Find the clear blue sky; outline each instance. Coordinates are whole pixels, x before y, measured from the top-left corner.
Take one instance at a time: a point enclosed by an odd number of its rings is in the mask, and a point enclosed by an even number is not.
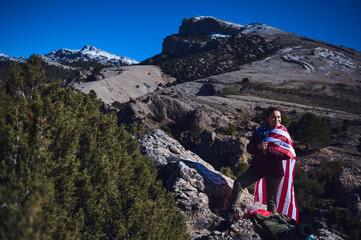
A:
[[[75,49],[80,49],[85,45],[91,45],[112,53],[129,57],[139,61],[153,56],[161,52],[163,39],[169,35],[177,33],[183,19],[198,16],[211,16],[240,24],[263,23],[296,34],[352,48],[361,51],[361,0],[304,0],[300,1],[288,0],[224,0],[220,1],[208,0],[184,0],[180,1],[164,0],[127,0],[104,0],[98,1],[88,0],[0,0],[0,52],[15,57],[29,57],[32,53],[45,54],[62,48]]]

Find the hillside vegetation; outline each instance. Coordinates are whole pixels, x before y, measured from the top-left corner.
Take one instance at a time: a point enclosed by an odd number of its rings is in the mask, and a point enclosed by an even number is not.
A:
[[[140,153],[138,142],[122,127],[118,127],[116,117],[112,115],[104,115],[99,112],[100,102],[89,95],[84,95],[71,88],[63,88],[56,82],[45,85],[45,73],[41,66],[41,58],[33,54],[23,69],[15,64],[11,66],[8,80],[1,82],[0,97],[0,206],[0,239],[165,239],[187,239],[185,219],[176,206],[173,196],[162,188],[161,182],[157,181],[154,163]]]
[[[273,42],[266,42],[263,37],[255,35],[250,35],[236,34],[226,38],[212,38],[208,36],[183,36],[176,34],[168,37],[164,40],[162,53],[144,61],[140,64],[154,64],[159,65],[164,72],[176,78],[178,83],[190,81],[231,71],[235,68],[246,63],[250,63],[255,60],[264,58],[278,49],[277,45]]]

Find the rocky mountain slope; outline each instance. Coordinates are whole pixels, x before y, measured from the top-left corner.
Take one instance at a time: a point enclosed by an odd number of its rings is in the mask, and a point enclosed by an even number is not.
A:
[[[158,66],[151,65],[153,66],[139,65],[132,66],[128,66],[109,68],[103,69],[100,74],[105,77],[99,81],[93,81],[84,83],[76,84],[76,88],[87,94],[93,89],[96,93],[98,98],[108,105],[114,105],[115,102],[119,103],[124,103],[150,93],[158,89],[161,89],[174,82],[174,79],[162,73]]]
[[[12,61],[20,63],[22,63],[26,62],[26,59],[22,57],[23,58],[18,58],[6,55],[7,54],[0,53],[0,62],[3,61]]]
[[[98,48],[92,46],[86,45],[80,50],[75,50],[65,49],[55,50],[47,54],[41,56],[46,61],[50,62],[54,62],[67,65],[67,64],[78,61],[95,61],[103,65],[108,66],[120,66],[136,64],[139,63],[135,60],[127,57],[109,53]]]
[[[299,154],[298,163],[311,174],[330,162],[339,162],[342,166],[333,183],[331,194],[334,199],[347,204],[342,206],[360,216],[361,204],[360,197],[361,185],[359,169],[361,162],[360,146],[361,132],[361,69],[360,52],[354,50],[299,36],[259,24],[250,27],[230,24],[213,18],[203,17],[183,20],[179,34],[165,39],[162,53],[144,62],[147,63],[158,63],[163,70],[177,79],[178,84],[143,96],[124,104],[117,113],[121,123],[140,123],[150,128],[162,129],[180,142],[186,149],[191,151],[218,170],[228,166],[235,170],[241,162],[248,162],[252,158],[244,151],[250,134],[260,123],[257,119],[262,110],[270,106],[279,106],[284,110],[284,114],[292,121],[297,121],[306,111],[329,120],[332,133],[330,146],[315,152],[306,153],[302,150],[305,146],[296,141],[295,145]],[[261,55],[242,65],[233,65],[235,61],[230,62],[218,61],[218,54],[223,55],[229,46],[232,50],[238,48],[232,43],[248,46],[245,42],[252,39],[261,41],[263,46],[272,46],[273,50]],[[338,235],[340,227],[330,224],[329,213],[331,205],[318,206],[306,221],[312,222],[319,233],[318,237],[322,239],[326,227]],[[215,75],[209,71],[204,75],[201,69],[207,69],[211,66],[219,66],[220,72]],[[227,41],[227,38],[243,38],[247,41]],[[217,47],[206,47],[215,39],[219,39],[216,43]],[[191,68],[189,77],[183,73]],[[194,81],[193,76],[203,76]],[[208,29],[204,32],[196,32],[204,28]],[[204,33],[212,35],[205,38]]]
[[[42,64],[48,79],[54,79],[61,80],[63,85],[66,86],[75,83],[75,84],[83,82],[95,81],[104,78],[100,73],[101,69],[108,67],[117,67],[133,65],[139,63],[135,60],[124,56],[113,54],[92,46],[86,45],[80,50],[75,50],[65,49],[55,50],[50,53],[41,56],[44,61]],[[0,53],[0,76],[3,80],[8,78],[7,73],[11,62],[17,62],[22,64],[27,62],[27,58],[16,58]]]

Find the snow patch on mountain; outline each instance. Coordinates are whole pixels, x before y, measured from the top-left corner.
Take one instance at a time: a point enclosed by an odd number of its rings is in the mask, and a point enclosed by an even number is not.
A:
[[[7,54],[0,53],[0,61],[12,61],[21,63],[25,63],[27,61],[26,58],[20,57],[22,58],[18,58],[6,55]]]
[[[222,34],[212,34],[211,37],[211,39],[224,38],[230,37],[230,35]]]
[[[198,21],[201,21],[205,19],[212,19],[219,22],[223,23],[225,25],[231,26],[233,28],[237,28],[241,30],[242,29],[246,27],[245,25],[235,23],[223,20],[210,16],[199,16],[192,18],[196,21],[194,22]]]
[[[338,67],[345,71],[353,70],[357,70],[357,65],[356,65],[352,62],[351,58],[342,53],[332,51],[332,50],[326,48],[320,47],[315,48],[315,49],[313,53],[314,57],[319,59],[324,62],[328,63],[331,67]],[[361,70],[360,68],[359,66],[359,70]]]
[[[118,55],[107,52],[100,49],[92,46],[86,45],[80,50],[75,50],[65,49],[55,50],[48,54],[42,56],[43,59],[47,61],[51,61],[60,63],[64,64],[76,61],[96,61],[104,65],[119,66],[138,64],[137,61],[128,57]]]
[[[214,17],[208,16],[196,16],[198,17],[191,18],[192,21],[195,25],[198,21],[199,22],[210,20],[217,22],[226,29],[233,29],[240,32],[244,34],[251,34],[255,33],[258,34],[271,35],[280,34],[284,33],[284,31],[280,29],[260,23],[252,23],[248,25],[239,24],[219,19]],[[211,37],[215,38],[216,31]],[[220,32],[219,35],[225,35]]]
[[[282,31],[281,30],[274,27],[269,26],[264,24],[256,23],[252,23],[250,24],[245,26],[245,29],[243,30],[242,31],[243,34],[248,34],[256,32],[273,33],[280,31]]]

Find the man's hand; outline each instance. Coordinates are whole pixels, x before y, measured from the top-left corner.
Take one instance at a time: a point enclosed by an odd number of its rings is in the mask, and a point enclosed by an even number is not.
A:
[[[262,142],[258,144],[257,147],[258,149],[262,150],[262,152],[265,156],[267,154],[268,142]]]

